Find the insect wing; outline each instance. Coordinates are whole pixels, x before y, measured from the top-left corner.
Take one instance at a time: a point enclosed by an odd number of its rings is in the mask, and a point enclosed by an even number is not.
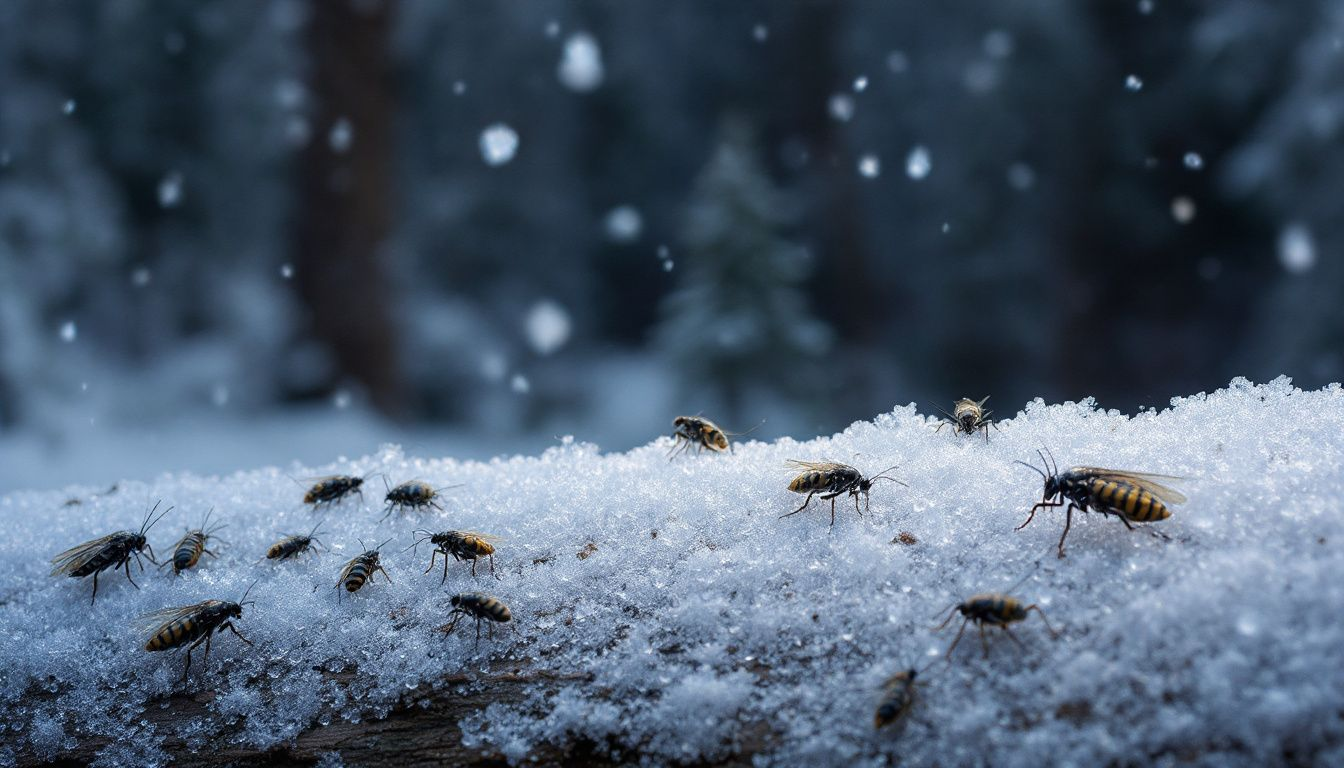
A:
[[[208,605],[217,601],[207,600],[202,602],[185,606],[166,608],[140,615],[134,620],[137,631],[147,633],[152,637],[157,635],[171,623],[196,614]]]
[[[71,573],[81,568],[100,553],[103,548],[119,536],[121,532],[116,532],[81,544],[67,550],[51,558],[50,562],[55,566],[51,572],[52,575]]]
[[[848,465],[839,463],[826,461],[820,462],[811,462],[795,460],[788,460],[788,462],[794,469],[803,469],[827,473],[839,470],[852,470],[853,468]]]
[[[1154,496],[1167,503],[1176,504],[1184,503],[1188,499],[1185,495],[1163,484],[1158,481],[1180,481],[1184,478],[1174,476],[1090,467],[1078,467],[1075,471],[1081,471],[1100,478],[1111,481],[1130,483],[1150,493]]]

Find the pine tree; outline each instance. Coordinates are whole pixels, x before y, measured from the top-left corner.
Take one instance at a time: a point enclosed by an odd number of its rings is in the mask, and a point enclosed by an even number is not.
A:
[[[802,286],[812,270],[810,253],[779,234],[788,221],[788,204],[759,160],[756,136],[746,121],[731,117],[723,122],[717,147],[695,183],[684,226],[682,253],[675,259],[681,267],[681,285],[664,302],[657,341],[682,374],[687,388],[698,392],[708,387],[718,390],[730,418],[738,415],[747,393],[759,388],[799,397],[814,388],[818,357],[830,347],[830,330],[810,313]]]

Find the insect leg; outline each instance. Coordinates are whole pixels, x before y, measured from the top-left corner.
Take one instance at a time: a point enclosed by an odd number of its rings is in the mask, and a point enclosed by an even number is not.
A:
[[[1027,650],[1026,645],[1010,631],[1007,624],[1002,624],[1001,627],[1004,633],[1024,650]]]
[[[859,503],[859,494],[851,491],[851,495],[855,501],[856,509],[856,513],[863,517],[863,512],[860,508]],[[867,505],[867,498],[865,495],[865,508]]]
[[[387,580],[389,584],[393,583],[390,576],[384,568],[380,565],[375,568],[375,572],[382,572],[384,576]],[[372,578],[372,576],[369,577]]]
[[[226,627],[242,640],[247,645],[251,646],[254,644],[239,633],[231,622],[225,622],[221,627],[219,631],[221,631]]]
[[[93,573],[93,594],[91,600],[91,604],[96,601],[96,597],[98,585],[98,572]]]
[[[964,633],[965,628],[970,621],[970,617],[967,617],[963,622],[956,636],[946,652],[945,653],[945,660],[950,664],[951,655]]]
[[[780,516],[781,519],[797,514],[806,508],[817,491],[813,491],[808,494],[802,506],[791,512]]]
[[[832,503],[831,516],[830,527],[834,528],[833,527],[835,522],[835,499],[833,494],[831,498]]]
[[[1066,524],[1058,544],[1058,558],[1065,558],[1064,542],[1071,525],[1072,512],[1077,508],[1074,503],[1070,503],[1066,511]]]
[[[1056,630],[1054,630],[1043,611],[1037,605],[1033,604],[1024,609],[1028,612],[1035,610],[1040,615],[1048,630],[1052,638],[1057,638],[1059,634]]]
[[[423,573],[427,574],[434,569],[439,551],[440,550],[436,549],[432,551],[431,558],[431,563]],[[445,557],[445,580],[446,578],[446,555]]]
[[[138,589],[140,588],[138,586],[131,577],[131,573],[129,569],[129,562],[130,558],[128,557],[123,561],[125,568],[125,572],[128,579],[132,584],[134,586]]]
[[[1026,521],[1013,530],[1020,530],[1026,527],[1032,521],[1037,510],[1043,508],[1051,508],[1063,505],[1063,501],[1052,502],[1042,501],[1033,506]]]
[[[984,623],[981,621],[977,621],[977,627],[979,634],[983,655],[986,659],[988,656],[988,647],[984,627]]]
[[[489,559],[491,575],[497,579],[502,580],[502,578],[498,576],[495,570],[495,565],[493,553],[489,555]]]
[[[477,561],[474,557],[471,561],[471,574],[474,578],[476,575],[476,571]]]

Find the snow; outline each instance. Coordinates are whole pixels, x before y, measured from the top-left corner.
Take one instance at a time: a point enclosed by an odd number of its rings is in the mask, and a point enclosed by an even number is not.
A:
[[[572,325],[569,313],[557,301],[545,300],[536,303],[528,312],[525,322],[525,331],[530,344],[535,351],[542,355],[549,355],[563,347],[571,335]]]
[[[1195,203],[1191,198],[1184,196],[1178,196],[1171,201],[1171,213],[1174,220],[1181,224],[1189,224],[1194,218],[1197,211]]]
[[[517,132],[505,123],[495,123],[483,130],[479,139],[479,147],[483,158],[488,165],[499,166],[506,164],[512,160],[516,153],[519,145],[519,138]]]
[[[593,36],[584,32],[579,32],[568,37],[564,44],[562,59],[557,69],[557,77],[563,85],[574,91],[583,93],[593,91],[601,85],[604,77],[604,68],[599,45]]]
[[[881,168],[880,159],[874,154],[868,153],[861,156],[858,162],[857,167],[860,174],[866,178],[877,178],[880,174]]]
[[[1125,84],[1126,89],[1132,92],[1137,92],[1141,90],[1144,84],[1141,78],[1136,75],[1131,74],[1126,77]]]
[[[157,188],[157,198],[160,206],[165,209],[174,208],[181,202],[183,179],[180,173],[172,172],[163,177],[160,181]]]
[[[1189,151],[1183,157],[1183,163],[1186,168],[1190,170],[1201,170],[1203,167],[1203,159],[1201,155],[1195,152]]]
[[[643,217],[637,208],[627,205],[623,205],[612,209],[606,214],[603,225],[608,239],[615,243],[626,244],[637,241],[643,231]]]
[[[848,122],[853,118],[855,111],[855,103],[852,97],[843,93],[837,93],[832,95],[828,101],[828,112],[833,119],[840,122]]]
[[[926,178],[930,172],[932,167],[931,157],[927,148],[921,145],[916,145],[908,154],[906,160],[906,172],[908,177],[917,181]]]
[[[1302,274],[1310,271],[1316,265],[1316,247],[1310,230],[1302,223],[1293,223],[1284,228],[1278,239],[1278,255],[1280,263],[1287,272],[1294,274]]]
[[[255,747],[283,744],[314,723],[375,718],[446,686],[442,676],[521,668],[590,676],[590,682],[536,685],[522,702],[491,705],[461,723],[469,744],[519,761],[538,745],[587,738],[652,763],[721,759],[750,743],[766,762],[827,765],[934,764],[1038,764],[1045,749],[1059,765],[1178,761],[1200,764],[1329,763],[1344,746],[1344,581],[1344,387],[1300,391],[1286,378],[1173,400],[1171,408],[1128,416],[1091,403],[1028,404],[984,438],[952,435],[910,404],[816,440],[741,441],[732,453],[667,459],[670,437],[612,455],[570,438],[537,456],[474,461],[418,457],[390,444],[369,456],[208,476],[181,474],[122,481],[114,492],[87,486],[0,496],[0,705],[0,761],[55,758],[78,738],[108,737],[102,763],[162,763],[162,736],[139,713],[159,697],[180,690],[181,656],[145,653],[131,619],[146,611],[213,598],[235,600],[257,580],[238,628],[255,646],[219,634],[207,666],[197,651],[186,692],[215,691],[182,727],[191,742],[208,746],[213,733]],[[1076,517],[1064,561],[1053,556],[1064,519],[1056,509],[1014,532],[1042,491],[1039,477],[1020,465],[1048,446],[1062,465],[1097,465],[1179,475],[1189,500],[1158,526],[1167,541],[1094,514]],[[209,509],[229,527],[217,553],[180,577],[135,572],[140,591],[109,571],[91,607],[88,581],[47,576],[47,557],[85,539],[138,524],[158,499],[177,507],[148,536],[159,556]],[[986,658],[969,635],[948,665],[941,658],[953,631],[932,632],[935,616],[975,592],[1004,590],[1025,577],[1015,596],[1040,604],[1061,636],[1053,641],[1036,617],[1013,628],[1025,650],[994,631]],[[315,514],[301,505],[299,478],[335,472],[465,486],[444,491],[445,511],[383,516],[374,478],[366,499]],[[868,474],[892,465],[907,487],[878,483],[865,517],[842,497],[833,531],[825,502],[781,521],[802,499],[787,491],[786,459],[850,462]],[[404,551],[419,527],[470,529],[496,534],[499,580],[452,562],[447,585],[424,573],[428,553]],[[449,595],[475,589],[497,595],[515,617],[476,647],[473,631],[439,636]],[[870,722],[883,679],[913,665],[924,681],[903,730],[875,733]],[[381,560],[391,575],[337,601],[336,573],[361,545],[390,538]],[[283,534],[307,531],[320,518],[329,552],[290,562],[261,561],[265,548]]]

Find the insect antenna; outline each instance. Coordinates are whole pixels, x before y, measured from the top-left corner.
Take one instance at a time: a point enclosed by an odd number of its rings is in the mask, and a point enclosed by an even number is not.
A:
[[[389,542],[393,540],[395,536],[390,537],[373,549],[375,552],[380,550],[382,546],[386,545]]]
[[[434,536],[434,532],[423,529],[418,529],[413,531],[413,535],[417,537],[412,545],[403,550],[403,552],[408,550],[417,549],[419,544],[428,540]]]
[[[739,437],[747,435],[753,432],[765,423],[767,419],[763,419],[751,428],[743,432],[731,432],[725,431],[725,434]]]
[[[1048,447],[1045,452],[1050,456],[1051,464],[1051,473],[1056,476],[1059,474],[1058,465],[1054,458],[1052,453]]]
[[[161,503],[161,499],[155,503],[153,508],[147,514],[145,519],[139,531],[139,535],[144,535],[160,520],[175,507],[171,506],[166,509],[156,518],[151,522],[150,518],[153,516],[154,512]]]
[[[886,473],[898,468],[900,465],[894,465],[873,476],[868,478],[870,483],[880,479],[885,479],[896,483],[906,487],[910,487],[905,483],[892,477],[886,475]]]
[[[960,603],[954,603],[946,610],[947,616],[942,623],[933,628],[933,631],[940,631],[950,622],[955,615]],[[932,618],[935,620],[945,612],[941,610]]]
[[[1035,466],[1016,459],[1014,463],[1018,463],[1031,469],[1036,472],[1042,476],[1043,480],[1048,480],[1047,474],[1039,468],[1035,467]]]
[[[247,601],[247,597],[253,587],[259,582],[259,577],[247,588],[238,604],[240,605],[248,605],[250,604],[255,605],[255,601]]]
[[[460,483],[458,484],[453,484],[434,489],[434,493],[437,494],[445,490],[456,488],[464,487],[466,483]]]

